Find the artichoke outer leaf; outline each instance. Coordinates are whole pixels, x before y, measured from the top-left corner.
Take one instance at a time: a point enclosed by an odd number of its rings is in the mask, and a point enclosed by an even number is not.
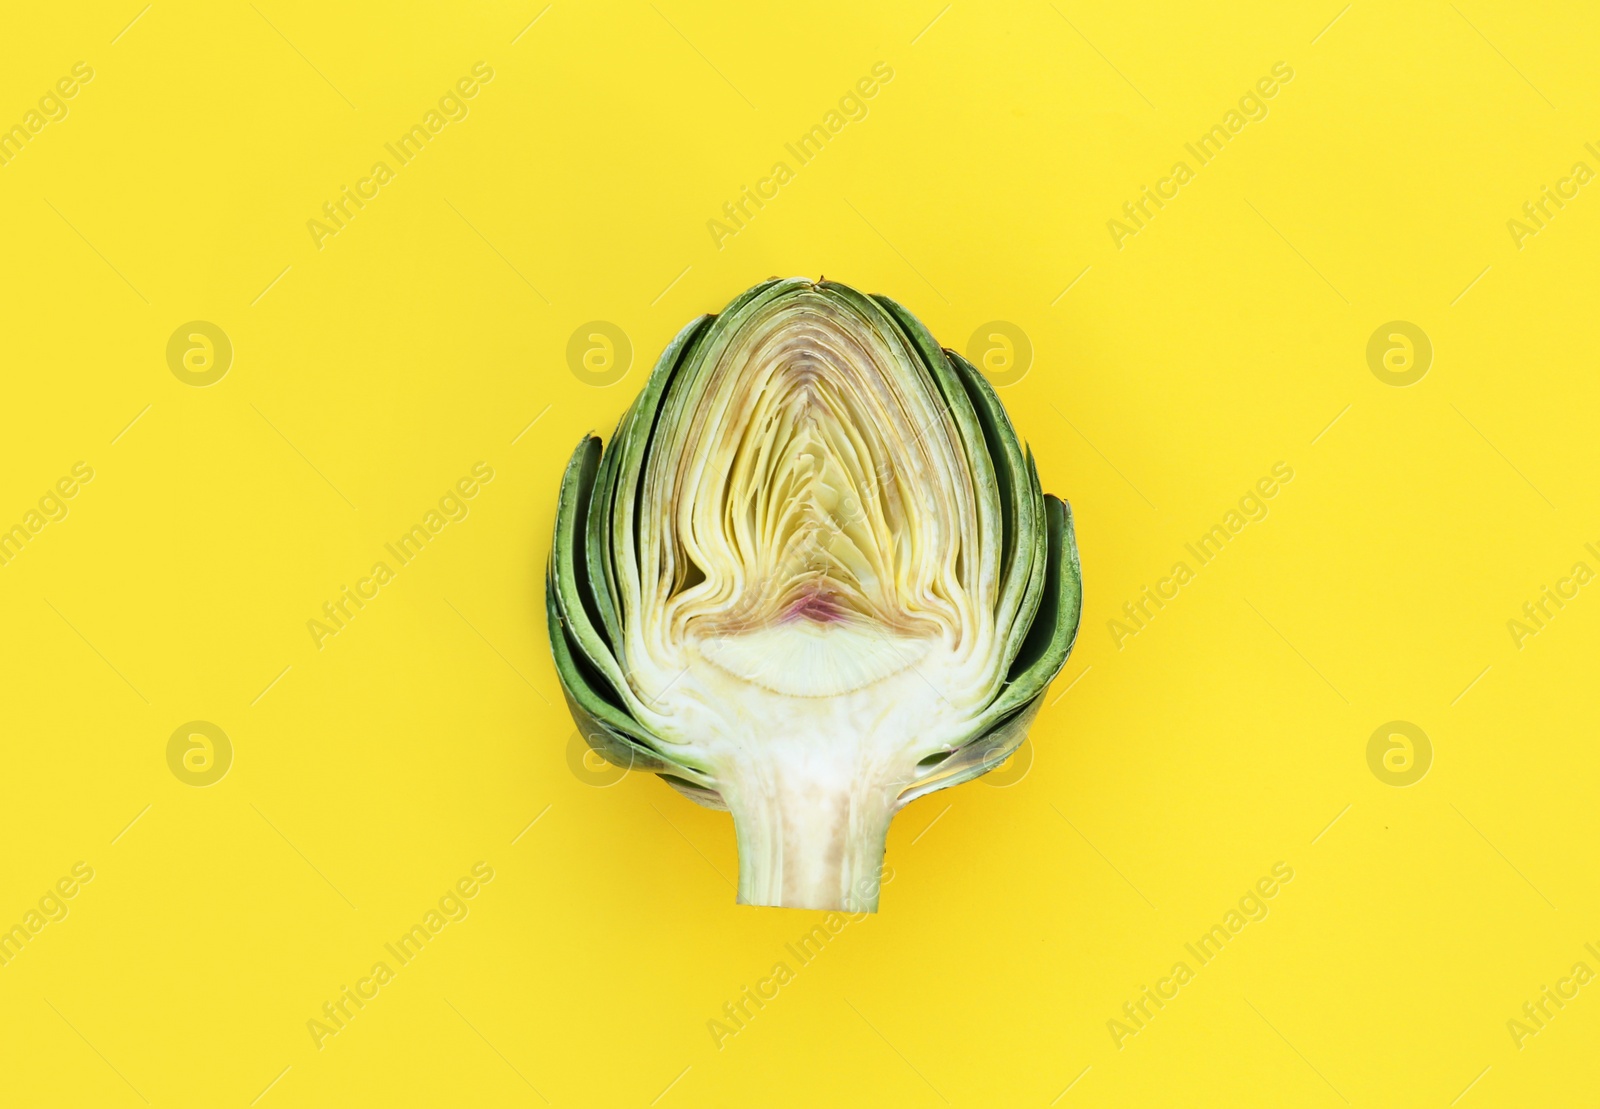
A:
[[[1005,657],[1008,666],[1014,660],[1032,625],[1045,585],[1047,565],[1046,519],[1042,492],[1031,454],[1024,452],[1019,439],[992,386],[972,364],[957,352],[946,350],[945,354],[959,373],[981,422],[1008,513],[1005,517],[1005,584],[998,611],[998,622],[1008,629]]]
[[[618,608],[620,600],[618,557],[627,557],[612,540],[620,495],[629,506],[637,495],[637,478],[643,467],[626,471],[634,476],[625,494],[618,493],[627,458],[642,456],[644,441],[653,427],[662,394],[680,368],[688,350],[713,318],[703,314],[681,329],[660,356],[644,388],[618,422],[609,450],[604,452],[594,486],[590,492],[586,529],[586,557],[598,593],[605,582],[599,609],[612,644],[621,642],[622,631]],[[631,444],[637,447],[631,453],[618,447]]]
[[[1049,546],[1046,580],[1040,607],[1016,660],[1006,689],[986,715],[986,721],[1007,715],[1043,692],[1065,664],[1079,630],[1082,605],[1082,578],[1070,507],[1060,499],[1047,494],[1044,498],[1048,521],[1046,530]]]
[[[637,702],[618,662],[594,628],[584,603],[582,575],[588,567],[574,549],[583,535],[580,512],[593,485],[601,450],[599,438],[588,436],[576,448],[565,473],[558,502],[556,538],[548,572],[547,609],[551,645],[561,683],[579,729],[591,746],[618,765],[652,769],[673,765],[690,777],[703,778],[703,771],[676,759],[662,758],[657,738],[639,722],[631,704]],[[597,689],[579,663],[585,663],[608,688],[604,693]]]
[[[1042,693],[1021,709],[970,742],[958,748],[946,759],[936,765],[924,776],[903,790],[899,798],[899,807],[934,792],[971,781],[997,768],[1020,747],[1027,737],[1032,723],[1042,706],[1044,697]]]
[[[650,745],[650,734],[598,690],[583,673],[561,621],[557,605],[547,601],[548,623],[554,659],[564,698],[579,733],[591,747],[613,764],[626,768],[645,770],[678,769],[658,757]]]

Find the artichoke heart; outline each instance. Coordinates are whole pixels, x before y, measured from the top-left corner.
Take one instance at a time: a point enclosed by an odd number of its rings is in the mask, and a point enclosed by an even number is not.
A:
[[[901,305],[833,282],[775,278],[746,291],[719,314],[692,321],[668,346],[606,448],[592,435],[577,445],[561,485],[547,593],[550,638],[559,677],[579,730],[597,751],[619,765],[656,772],[696,801],[731,811],[738,843],[741,904],[875,911],[889,820],[911,799],[983,774],[1015,750],[1072,646],[1081,611],[1081,578],[1070,509],[1046,494],[991,385],[960,354],[943,349]]]

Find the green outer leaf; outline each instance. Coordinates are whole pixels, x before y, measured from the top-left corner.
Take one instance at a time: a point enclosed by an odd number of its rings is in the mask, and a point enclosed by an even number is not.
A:
[[[658,738],[638,720],[632,705],[638,704],[614,656],[597,635],[584,606],[578,567],[583,564],[574,548],[583,532],[580,511],[592,489],[601,449],[599,439],[589,435],[576,448],[564,476],[558,503],[556,535],[547,575],[547,616],[552,650],[563,689],[581,733],[594,748],[619,765],[653,769],[672,768],[697,781],[709,783],[703,771],[661,749]],[[610,688],[595,687],[584,667],[586,663]]]
[[[959,748],[947,759],[901,792],[897,800],[900,807],[922,796],[972,780],[997,767],[1018,748],[1027,737],[1032,722],[1042,705],[1044,696],[1042,692],[1019,711],[1001,721]]]
[[[1081,616],[1081,572],[1069,505],[1052,495],[1043,496],[1048,525],[1041,530],[1041,540],[1048,540],[1048,557],[1039,560],[1046,568],[1041,606],[1024,646],[1025,656],[1018,656],[1024,670],[1012,678],[1003,694],[983,713],[973,738],[900,793],[900,805],[937,790],[969,781],[993,769],[1021,745],[1052,681],[1066,661],[1077,634]]]
[[[567,705],[580,733],[589,745],[615,765],[644,770],[666,769],[667,764],[655,756],[650,748],[628,734],[637,728],[643,734],[636,721],[610,703],[586,681],[572,652],[552,589],[547,594],[547,616],[553,655]]]
[[[555,540],[549,567],[550,587],[558,605],[561,624],[574,648],[611,686],[619,704],[633,717],[639,717],[642,706],[623,672],[619,662],[597,632],[583,601],[581,575],[587,567],[580,559],[578,549],[585,515],[601,452],[600,440],[588,435],[575,450],[564,475],[558,500]]]
[[[1006,689],[981,717],[979,731],[986,731],[1041,694],[1064,665],[1077,635],[1081,616],[1082,598],[1081,571],[1069,505],[1048,493],[1044,498],[1047,517],[1048,568],[1039,610],[1015,662]]]
[[[1017,434],[992,386],[970,362],[953,350],[944,352],[959,372],[984,427],[1003,495],[1008,495],[1011,511],[1005,545],[1006,556],[1004,585],[997,611],[997,626],[1005,630],[1004,662],[1007,672],[1017,656],[1036,615],[1047,572],[1047,541],[1043,525],[1045,510],[1039,482],[1030,454],[1025,455]]]
[[[645,386],[618,423],[609,448],[602,456],[599,473],[591,493],[586,526],[586,558],[589,576],[607,636],[613,650],[620,650],[622,631],[618,605],[617,553],[612,542],[616,496],[624,453],[618,446],[634,441],[640,434],[638,426],[647,421],[653,424],[659,396],[671,380],[695,336],[701,332],[713,317],[703,314],[681,329],[658,359]],[[638,476],[636,472],[631,485],[637,486]]]

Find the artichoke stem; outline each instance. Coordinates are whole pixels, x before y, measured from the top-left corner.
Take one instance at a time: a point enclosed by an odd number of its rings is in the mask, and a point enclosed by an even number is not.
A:
[[[784,764],[745,769],[722,794],[734,820],[739,858],[739,904],[856,912],[876,912],[889,823],[896,809],[897,791],[860,778],[851,768],[809,765],[799,760],[780,760]]]

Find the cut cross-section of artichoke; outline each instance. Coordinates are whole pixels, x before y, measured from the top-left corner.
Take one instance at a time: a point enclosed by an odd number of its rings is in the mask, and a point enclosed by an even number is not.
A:
[[[852,910],[875,910],[887,828],[894,812],[914,797],[980,775],[1015,749],[1071,647],[1081,610],[1081,579],[1069,509],[1041,491],[1036,471],[990,385],[963,357],[940,347],[916,319],[895,303],[833,282],[769,280],[685,328],[668,347],[605,451],[592,435],[578,445],[561,486],[546,605],[557,671],[580,730],[597,750],[620,765],[657,771],[692,798],[731,811],[739,847],[741,903]]]

